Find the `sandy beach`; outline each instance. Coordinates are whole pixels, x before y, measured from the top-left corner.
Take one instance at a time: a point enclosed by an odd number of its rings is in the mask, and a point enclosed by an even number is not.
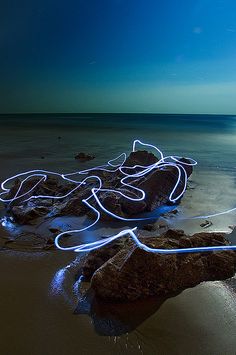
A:
[[[66,272],[62,279],[58,278],[58,271],[73,261],[75,255],[58,252],[35,253],[1,252],[1,267],[0,271],[1,287],[1,300],[0,304],[1,320],[1,336],[0,343],[2,353],[6,355],[19,354],[47,355],[102,354],[183,354],[230,355],[235,353],[236,301],[234,292],[221,282],[214,282],[204,283],[192,289],[186,290],[177,296],[166,300],[160,305],[157,300],[149,300],[133,305],[128,317],[124,317],[125,310],[120,306],[109,310],[105,313],[98,307],[93,315],[74,314],[77,307],[78,300],[73,290],[75,268]],[[112,334],[117,326],[117,335]],[[140,304],[143,309],[140,313]],[[57,281],[55,285],[55,276]]]

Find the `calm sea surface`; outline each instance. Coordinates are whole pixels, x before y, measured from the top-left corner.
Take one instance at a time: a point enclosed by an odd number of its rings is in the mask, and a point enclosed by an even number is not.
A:
[[[192,157],[198,161],[200,170],[205,169],[218,169],[234,174],[236,167],[236,116],[188,115],[151,115],[139,114],[71,115],[67,116],[59,115],[44,115],[32,116],[28,115],[8,116],[0,116],[1,129],[0,134],[1,175],[5,169],[4,159],[6,159],[11,171],[18,171],[16,165],[25,169],[32,165],[36,168],[50,166],[59,170],[71,170],[79,168],[74,159],[74,155],[79,151],[92,152],[96,157],[92,164],[103,163],[124,151],[129,153],[133,139],[139,139],[157,146],[167,154],[183,155]],[[59,135],[63,139],[58,139]],[[40,159],[44,156],[45,160]]]

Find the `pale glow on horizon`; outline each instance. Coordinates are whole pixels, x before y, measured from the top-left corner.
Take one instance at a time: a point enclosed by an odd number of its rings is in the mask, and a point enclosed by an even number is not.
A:
[[[145,87],[140,84],[115,85],[111,88],[107,87],[103,87],[78,89],[75,88],[65,91],[61,88],[55,87],[48,87],[43,90],[42,89],[27,91],[23,91],[17,96],[21,102],[21,95],[26,99],[17,113],[36,112],[55,112],[55,104],[58,107],[57,112],[106,113],[104,112],[137,113],[165,113],[188,114],[227,114],[232,115],[236,114],[236,82],[226,82],[224,83],[192,84],[167,84],[145,85]],[[11,112],[7,106],[4,112]],[[50,100],[46,99],[50,96]]]

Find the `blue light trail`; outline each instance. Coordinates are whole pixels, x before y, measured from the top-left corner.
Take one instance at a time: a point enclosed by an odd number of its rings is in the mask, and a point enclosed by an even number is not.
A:
[[[218,246],[191,248],[163,249],[155,248],[151,248],[141,242],[135,233],[137,227],[130,229],[126,229],[113,236],[97,241],[89,243],[67,247],[60,246],[60,240],[63,236],[74,233],[79,233],[91,228],[99,221],[101,215],[100,211],[91,204],[89,200],[93,199],[102,211],[114,218],[124,221],[134,221],[153,220],[153,217],[135,218],[126,218],[118,215],[105,208],[99,198],[99,193],[102,192],[114,193],[134,202],[145,200],[145,192],[141,189],[132,185],[135,181],[151,172],[155,170],[171,167],[177,170],[177,179],[170,193],[168,198],[170,202],[175,203],[182,197],[186,189],[188,178],[184,165],[189,166],[194,166],[198,164],[194,159],[186,158],[188,162],[184,161],[178,156],[165,156],[160,149],[153,145],[144,143],[139,140],[134,140],[132,150],[135,153],[137,144],[156,150],[160,157],[158,161],[147,166],[140,165],[130,166],[124,166],[127,157],[126,153],[122,153],[116,158],[109,160],[107,164],[92,168],[67,174],[62,174],[55,172],[44,170],[33,170],[15,175],[7,179],[1,183],[1,189],[4,191],[0,193],[0,201],[9,204],[25,197],[24,202],[34,199],[62,199],[67,197],[80,188],[85,186],[92,181],[94,185],[91,189],[91,195],[82,201],[85,205],[95,213],[95,220],[90,225],[83,228],[63,232],[57,235],[55,239],[55,244],[57,248],[67,251],[72,249],[76,252],[87,252],[102,247],[123,236],[128,235],[133,239],[137,246],[149,252],[165,254],[214,251],[225,250],[235,250],[236,246],[229,245],[225,246]],[[29,196],[41,182],[45,182],[49,175],[57,176],[67,181],[77,185],[67,193],[61,196],[43,195],[37,195]],[[80,176],[97,170],[113,173],[120,172],[123,176],[120,180],[122,186],[128,187],[132,191],[136,192],[139,196],[133,197],[129,196],[116,189],[103,188],[103,181],[98,175],[90,175],[86,177],[81,181],[70,178],[76,175]],[[16,179],[24,176],[13,198],[2,198],[10,192],[10,187],[5,187]],[[25,182],[32,178],[40,178],[29,190],[22,192]],[[205,216],[198,216],[182,219],[192,219],[212,217],[231,212],[236,210],[235,208],[226,211]],[[176,192],[182,182],[183,185],[180,192],[176,197]],[[132,184],[126,181],[132,178]],[[121,158],[123,160],[119,163],[115,163]],[[136,172],[137,167],[140,171]],[[108,168],[116,168],[113,170]]]

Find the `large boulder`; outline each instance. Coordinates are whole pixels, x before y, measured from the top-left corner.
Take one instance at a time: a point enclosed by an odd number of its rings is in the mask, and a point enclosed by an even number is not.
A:
[[[113,193],[109,193],[109,199],[106,193],[99,193],[99,197],[103,205],[110,211],[119,215],[119,216],[126,217],[145,212],[149,212],[165,204],[172,204],[169,198],[176,199],[175,204],[180,203],[182,197],[181,193],[184,189],[184,174],[182,170],[178,186],[171,197],[171,194],[179,177],[179,172],[177,168],[173,166],[167,166],[165,167],[151,170],[150,172],[140,177],[129,178],[125,182],[144,191],[145,193],[145,199],[141,201],[133,201],[123,197],[118,194],[112,197]],[[125,167],[148,166],[154,164],[158,161],[157,157],[153,154],[146,151],[137,151],[131,153],[124,164]],[[118,171],[109,182],[105,179],[104,183],[107,188],[115,188],[124,194],[133,198],[138,199],[141,195],[137,190],[125,187],[120,182],[122,177]],[[178,164],[185,168],[188,178],[192,172],[192,166],[188,165],[191,162],[185,158],[181,158]],[[133,174],[141,171],[139,167],[132,169],[124,169],[125,173]],[[102,214],[102,219],[105,218]]]
[[[108,246],[99,250],[90,252],[88,257],[83,266],[84,274],[87,278],[91,278],[91,286],[97,296],[108,301],[115,302],[131,301],[150,296],[166,296],[171,295],[186,288],[193,287],[204,281],[223,280],[231,277],[235,274],[236,268],[236,252],[229,250],[213,252],[175,254],[164,254],[148,252],[136,246],[133,241],[123,237],[123,240],[114,242],[113,246]],[[164,248],[162,249],[208,246],[220,246],[229,244],[224,233],[198,233],[191,236],[187,236],[181,231],[168,230],[165,234],[160,237],[149,237],[141,236],[140,240],[147,245],[153,248]]]
[[[136,165],[147,166],[154,164],[158,161],[158,158],[152,153],[145,151],[147,150],[140,151],[142,150],[137,150],[139,151],[131,152],[130,154],[127,158],[124,164],[124,166],[132,167]]]

